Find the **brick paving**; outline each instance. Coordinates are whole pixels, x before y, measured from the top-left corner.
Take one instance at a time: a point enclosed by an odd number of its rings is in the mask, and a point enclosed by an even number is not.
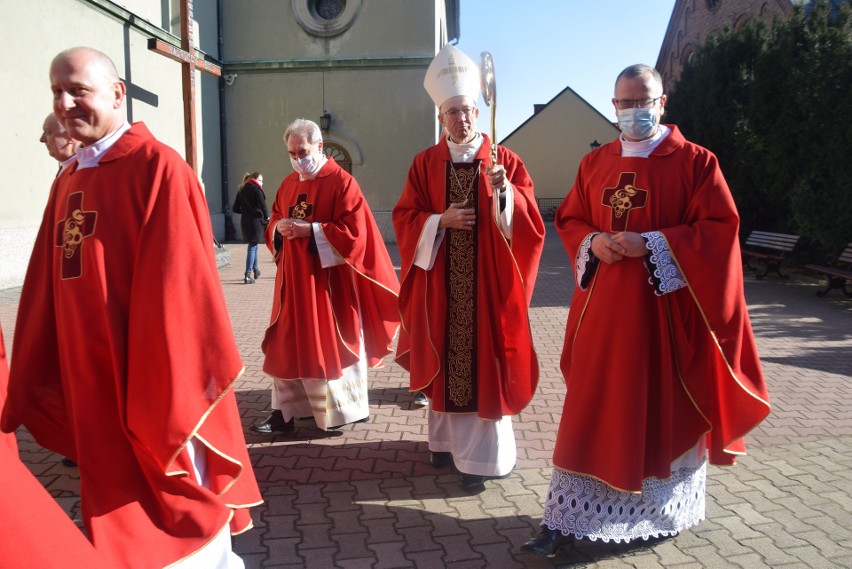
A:
[[[836,291],[825,298],[816,298],[817,282],[809,278],[747,280],[746,293],[773,405],[772,415],[747,438],[749,453],[734,468],[709,468],[707,519],[692,530],[653,546],[586,543],[547,560],[522,552],[519,546],[537,530],[550,473],[550,458],[565,391],[558,365],[571,290],[569,263],[553,230],[549,233],[530,315],[541,366],[541,381],[534,400],[515,422],[519,461],[510,477],[487,482],[487,491],[471,496],[460,490],[450,469],[437,470],[428,465],[425,409],[414,407],[404,371],[388,359],[386,368],[370,372],[370,421],[324,434],[307,421],[299,421],[293,436],[261,437],[247,431],[246,439],[266,503],[254,510],[255,528],[233,541],[249,568],[367,569],[414,568],[546,568],[553,567],[650,568],[815,568],[852,567],[852,302]],[[233,261],[220,272],[233,326],[247,368],[236,387],[244,427],[264,417],[269,405],[268,379],[263,376],[260,343],[270,307],[275,266],[266,251],[261,256],[262,275],[256,285],[242,285],[245,245],[227,245]],[[23,430],[18,433],[22,458],[76,522],[80,523],[77,470],[62,466],[58,456],[42,449]],[[10,350],[20,289],[0,290],[0,320]],[[390,245],[392,257],[398,262],[397,249]]]

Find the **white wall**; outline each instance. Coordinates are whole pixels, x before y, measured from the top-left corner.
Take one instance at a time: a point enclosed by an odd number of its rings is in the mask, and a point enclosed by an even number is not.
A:
[[[129,80],[131,92],[140,94],[127,102],[131,121],[144,121],[158,139],[184,153],[181,64],[146,49],[148,34],[105,14],[84,0],[41,0],[34,2],[0,1],[0,35],[8,47],[1,73],[5,88],[0,91],[0,104],[5,110],[0,128],[0,151],[6,166],[0,173],[0,289],[21,284],[34,239],[57,167],[40,142],[42,120],[53,109],[48,75],[50,62],[57,53],[70,47],[86,45],[103,51],[113,59],[121,77]],[[202,180],[208,190],[219,192],[218,93],[216,80],[197,80],[198,139],[205,143],[199,150]],[[168,26],[169,20],[178,21],[177,11],[172,15],[160,0],[125,0],[115,9],[133,11],[136,19],[157,27]],[[203,49],[213,33],[211,49],[215,50],[215,0],[195,0],[195,10],[207,27],[199,32]],[[219,200],[207,197],[213,211],[219,211]],[[212,7],[213,28],[208,24]]]

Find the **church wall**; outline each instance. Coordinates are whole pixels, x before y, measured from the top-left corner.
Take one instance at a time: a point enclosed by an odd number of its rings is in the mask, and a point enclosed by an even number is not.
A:
[[[305,31],[292,11],[290,1],[242,0],[238,2],[226,2],[224,7],[226,31],[225,59],[230,62],[245,61],[291,59],[422,56],[428,52],[430,59],[436,51],[434,36],[435,7],[433,2],[421,0],[363,0],[361,7],[349,29],[337,35],[325,38],[315,36]]]
[[[326,96],[325,108],[332,117],[330,132],[323,133],[324,140],[334,142],[345,148],[352,159],[352,171],[378,218],[383,216],[384,229],[390,229],[389,216],[379,214],[390,211],[401,193],[411,161],[415,154],[434,142],[435,109],[422,86],[423,71],[416,70],[397,70],[390,79],[385,70],[256,74],[240,75],[226,91],[226,103],[230,120],[227,129],[231,171],[230,182],[235,192],[243,173],[257,169],[264,174],[267,202],[272,205],[280,181],[292,172],[283,138],[284,129],[295,118],[306,118],[318,122],[323,111],[322,92],[324,80]],[[384,238],[392,240],[393,235],[383,229]]]
[[[183,117],[180,63],[147,50],[148,34],[134,25],[125,25],[120,15],[130,13],[137,20],[153,28],[165,28],[171,16],[160,0],[123,0],[122,6],[114,5],[119,16],[106,14],[94,4],[81,0],[41,0],[37,2],[13,2],[4,0],[0,22],[0,34],[10,47],[17,46],[3,64],[7,85],[0,96],[4,108],[14,111],[5,115],[0,151],[15,168],[6,168],[2,175],[3,206],[0,210],[0,289],[19,285],[22,281],[35,235],[57,167],[39,141],[43,119],[53,109],[48,75],[51,58],[64,49],[80,45],[90,46],[105,52],[114,60],[119,74],[129,85],[131,96],[127,101],[128,118],[133,121],[144,121],[157,138],[184,154]],[[220,188],[218,138],[218,93],[216,80],[199,80],[196,89],[199,150],[202,178],[208,191]],[[198,33],[203,42],[211,31],[215,50],[215,0],[195,0],[196,16],[204,22],[212,16],[213,26]],[[220,211],[219,203],[208,196],[212,211]],[[36,41],[37,48],[23,51]],[[176,11],[173,19],[180,21]]]
[[[281,179],[292,171],[282,138],[286,125],[296,118],[307,118],[317,122],[325,110],[331,115],[331,128],[323,137],[344,147],[353,159],[352,171],[365,193],[386,240],[394,241],[389,215],[402,190],[413,156],[436,141],[436,110],[422,86],[425,71],[439,47],[435,29],[440,29],[435,3],[418,0],[364,0],[349,29],[332,37],[321,37],[304,30],[289,2],[269,3],[251,0],[225,4],[226,72],[232,81],[226,90],[229,182],[235,190],[243,173],[256,168],[264,173],[267,199],[271,206]],[[262,7],[263,18],[257,16]]]
[[[590,144],[594,141],[603,144],[615,139],[619,133],[609,120],[615,120],[614,110],[611,117],[605,117],[572,91],[567,88],[501,143],[521,156],[534,182],[536,197],[540,199],[561,199],[567,194],[574,182],[580,161],[591,149]]]

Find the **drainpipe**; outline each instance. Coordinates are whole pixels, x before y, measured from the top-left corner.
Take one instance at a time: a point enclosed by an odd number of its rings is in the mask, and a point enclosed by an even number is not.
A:
[[[236,230],[233,222],[229,192],[229,170],[227,146],[227,123],[225,99],[225,85],[224,72],[219,78],[220,131],[220,159],[221,169],[222,199],[221,205],[224,215],[225,241],[236,241]],[[224,71],[224,62],[223,58],[224,50],[223,19],[223,0],[217,0],[217,18],[218,56]]]

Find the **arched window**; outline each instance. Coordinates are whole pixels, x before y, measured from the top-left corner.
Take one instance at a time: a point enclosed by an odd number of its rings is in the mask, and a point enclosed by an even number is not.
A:
[[[351,174],[352,172],[352,160],[350,155],[346,149],[341,145],[334,142],[324,141],[323,144],[323,153],[327,156],[334,159],[337,164],[346,171]]]

